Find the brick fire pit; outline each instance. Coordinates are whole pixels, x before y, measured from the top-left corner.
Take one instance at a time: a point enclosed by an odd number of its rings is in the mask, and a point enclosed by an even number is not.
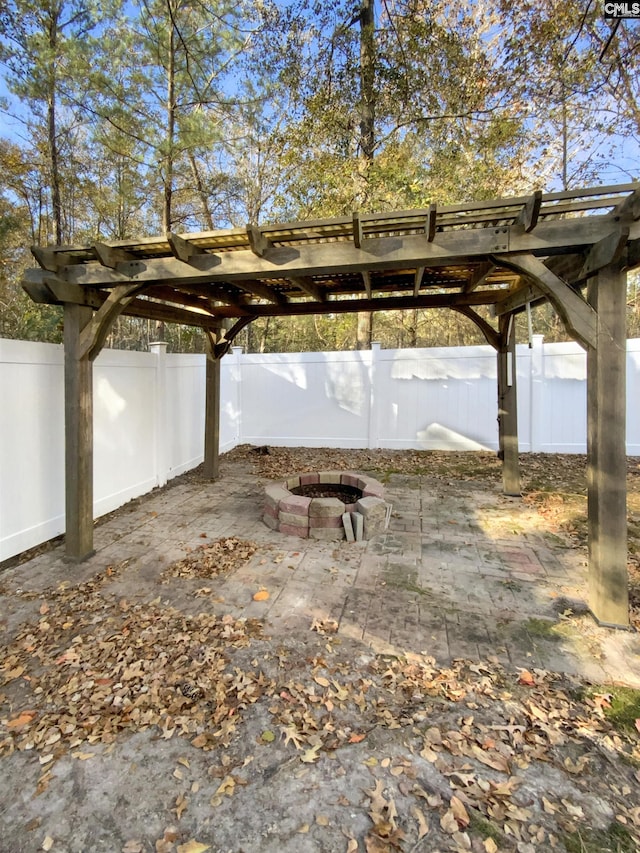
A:
[[[266,487],[263,521],[271,528],[285,534],[331,541],[368,539],[385,528],[387,505],[383,498],[383,485],[375,479],[352,472],[329,471],[325,472],[293,475],[284,481]]]

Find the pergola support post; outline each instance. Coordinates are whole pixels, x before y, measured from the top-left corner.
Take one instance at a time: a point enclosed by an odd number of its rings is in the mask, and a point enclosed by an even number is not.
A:
[[[203,474],[205,478],[214,480],[219,477],[219,436],[220,414],[220,366],[221,358],[216,355],[210,336],[206,336],[208,341],[206,360],[205,417],[204,459]]]
[[[589,603],[591,611],[601,625],[629,628],[629,612],[627,558],[626,477],[626,275],[617,263],[602,269],[589,283],[587,296],[589,304],[597,311],[597,346],[587,349],[588,530],[589,552]]]
[[[66,558],[75,562],[83,561],[94,553],[93,546],[93,400],[92,363],[87,352],[83,353],[80,343],[82,330],[91,322],[93,315],[92,308],[66,303],[64,307],[64,354],[65,406],[65,535]]]
[[[513,314],[500,317],[500,345],[497,353],[498,365],[498,416],[499,438],[499,454],[502,461],[503,489],[504,495],[521,496],[520,484],[519,455],[517,411],[516,354],[515,319]]]

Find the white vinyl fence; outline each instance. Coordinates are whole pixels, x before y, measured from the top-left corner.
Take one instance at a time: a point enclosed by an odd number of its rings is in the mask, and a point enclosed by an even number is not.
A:
[[[346,448],[497,449],[496,354],[489,346],[411,350],[383,350],[375,343],[371,351],[357,352],[243,355],[238,347],[221,361],[221,453],[241,443]],[[94,365],[94,513],[98,517],[199,464],[203,457],[205,356],[167,354],[165,344],[152,344],[150,353],[104,350]],[[64,428],[63,351],[62,346],[0,339],[0,561],[64,532]],[[578,453],[586,450],[586,356],[576,343],[542,344],[542,336],[534,336],[534,348],[517,347],[520,451]],[[640,340],[628,341],[627,384],[627,453],[640,456]]]

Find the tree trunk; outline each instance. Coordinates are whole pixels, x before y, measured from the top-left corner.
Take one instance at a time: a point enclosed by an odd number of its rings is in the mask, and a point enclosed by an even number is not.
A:
[[[214,225],[208,197],[203,183],[199,168],[192,151],[188,151],[188,156],[197,194],[200,200],[202,211],[202,215],[207,229],[211,231],[214,230]]]
[[[169,66],[167,70],[167,101],[166,105],[167,113],[165,169],[163,215],[163,227],[166,233],[171,230],[172,222],[172,190],[173,184],[175,121],[175,112],[176,108],[175,99],[175,36],[173,25],[171,25],[169,45]]]
[[[52,58],[49,70],[49,86],[47,110],[47,126],[50,161],[50,178],[54,235],[54,241],[56,245],[61,245],[63,241],[62,228],[62,207],[60,187],[59,164],[59,157],[56,124],[56,83],[55,60],[57,48],[57,37],[58,33],[57,20],[52,16],[49,23],[49,46]]]
[[[360,209],[368,209],[371,203],[369,182],[375,151],[375,67],[376,57],[374,0],[362,0],[359,22],[360,26],[360,135],[359,144],[360,152],[358,168],[359,188],[358,201]],[[360,350],[370,348],[373,335],[373,312],[359,312],[357,316],[357,334],[356,347]]]
[[[360,148],[361,208],[366,207],[369,202],[369,180],[375,152],[375,74],[376,54],[375,33],[374,0],[363,0],[360,15]]]
[[[373,312],[359,312],[357,315],[357,330],[356,349],[361,350],[370,349],[373,335]]]

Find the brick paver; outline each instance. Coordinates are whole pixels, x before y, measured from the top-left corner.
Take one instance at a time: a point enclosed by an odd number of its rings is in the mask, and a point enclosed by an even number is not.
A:
[[[16,629],[22,618],[33,618],[33,603],[12,601],[11,589],[44,590],[64,581],[75,583],[90,578],[108,566],[127,560],[127,569],[113,584],[113,589],[132,598],[161,600],[189,611],[204,610],[262,619],[272,634],[309,630],[313,624],[331,619],[338,627],[338,635],[359,639],[378,651],[429,653],[441,663],[455,658],[494,659],[513,667],[537,667],[565,671],[602,681],[613,680],[640,685],[640,639],[634,634],[601,628],[586,614],[586,551],[546,528],[546,520],[516,498],[504,498],[497,489],[480,491],[471,481],[445,483],[424,477],[391,476],[384,498],[394,506],[388,529],[367,541],[350,543],[305,539],[272,530],[262,522],[265,482],[243,465],[222,460],[222,478],[216,483],[201,481],[195,476],[132,503],[95,529],[96,555],[79,566],[65,563],[60,546],[2,574],[4,618],[0,625],[6,636]],[[230,575],[204,580],[172,578],[160,584],[160,576],[166,567],[207,541],[232,535],[257,542],[258,549],[250,561]],[[270,593],[267,601],[254,601],[252,595],[261,587]],[[197,589],[210,587],[210,594],[196,597]]]

